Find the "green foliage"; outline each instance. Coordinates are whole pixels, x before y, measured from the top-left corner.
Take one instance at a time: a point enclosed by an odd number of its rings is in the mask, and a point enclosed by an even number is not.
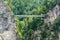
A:
[[[54,21],[53,25],[52,29],[53,27],[53,30],[58,32],[58,29],[60,25],[60,16],[58,16],[58,18]]]
[[[17,21],[16,24],[17,27],[16,28],[18,32],[18,33],[22,38],[22,33],[24,32],[25,24],[25,22],[23,21]]]
[[[2,40],[2,37],[0,35],[0,40]]]
[[[32,0],[34,1],[30,0],[5,0],[9,3],[6,3],[10,6],[11,10],[15,13],[14,14],[20,15],[24,14],[27,15],[25,14],[29,15],[28,14],[32,15],[35,14],[33,15],[40,14],[46,14],[49,9],[56,4],[56,0]],[[47,10],[47,8],[48,8],[48,9]]]
[[[34,18],[30,17],[28,18],[23,18],[23,20],[17,20],[16,25],[17,27],[16,28],[18,32],[18,33],[23,39],[27,39],[26,38],[28,35],[30,37],[35,30],[37,30],[37,28],[38,28],[43,24],[43,20],[39,18]],[[27,23],[28,25],[26,27],[26,21],[25,20],[27,19],[28,22]]]
[[[57,36],[58,32],[58,27],[56,27],[60,25],[59,20],[54,22],[51,26],[51,24],[48,26],[49,25],[44,23],[44,19],[40,18],[31,18],[33,17],[25,18],[19,18],[15,17],[16,19],[16,29],[18,33],[19,37],[20,37],[25,40],[29,40],[33,40],[33,36],[35,31],[37,30],[41,31],[41,32],[40,36],[41,34],[40,40],[58,40],[58,34]],[[8,5],[14,13],[16,15],[23,15],[21,14],[26,15],[34,15],[47,14],[47,12],[55,6],[57,0],[5,0],[6,2],[4,3],[8,4]],[[44,25],[44,27],[41,26]],[[51,34],[54,33],[53,35]],[[27,38],[28,38],[29,39],[27,39]],[[50,39],[51,38],[53,39]]]

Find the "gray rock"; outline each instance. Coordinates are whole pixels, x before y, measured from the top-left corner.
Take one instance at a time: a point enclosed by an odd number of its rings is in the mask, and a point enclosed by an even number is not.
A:
[[[0,2],[0,35],[3,39],[4,40],[16,40],[16,34],[15,30],[17,30],[15,28],[16,24],[15,26],[15,21],[13,20],[15,20],[11,12],[12,11],[8,11],[10,10],[6,7],[8,6],[4,6],[6,5],[2,2]],[[6,10],[7,10],[7,11],[6,12]],[[12,16],[11,17],[11,15],[12,15]],[[3,16],[3,17],[2,18],[2,16]]]

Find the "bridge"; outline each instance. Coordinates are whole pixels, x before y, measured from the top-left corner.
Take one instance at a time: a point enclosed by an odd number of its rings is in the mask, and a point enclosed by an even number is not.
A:
[[[16,40],[16,30],[15,32],[16,28],[15,30],[16,25],[15,22],[12,21],[15,21],[14,16],[14,14],[13,15],[10,9],[9,11],[9,7],[1,0],[0,1],[0,38],[2,38],[2,40]],[[58,9],[59,12],[59,6],[57,5],[55,9],[54,7],[54,11],[52,11],[50,10],[47,15],[49,16],[49,17],[45,19],[46,24],[47,23],[52,22],[56,19],[59,14],[60,13],[56,14],[56,12]],[[20,18],[23,17],[45,17],[45,15],[41,14],[43,15],[15,15],[16,16]],[[58,34],[59,36],[59,40],[60,40],[60,33]],[[56,8],[57,8],[57,9],[56,9]]]

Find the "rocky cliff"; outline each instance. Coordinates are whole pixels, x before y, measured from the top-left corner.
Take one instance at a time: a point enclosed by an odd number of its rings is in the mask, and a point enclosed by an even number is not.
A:
[[[4,5],[6,4],[0,1],[0,39],[5,40],[16,40],[16,35],[15,28],[16,24],[15,23],[14,16],[7,6],[8,5]],[[47,16],[44,20],[44,22],[48,24],[51,23],[52,24],[56,18],[60,15],[60,6],[58,5],[57,5],[51,10],[49,10],[48,14],[47,12]],[[38,30],[33,33],[35,33],[38,37],[37,36],[38,39],[39,40],[40,40],[40,36],[38,36],[40,35],[40,31]],[[59,36],[60,38],[60,35]],[[59,38],[59,40],[60,40],[60,39]],[[37,34],[38,34],[38,35],[37,35]]]
[[[16,36],[15,27],[15,23],[14,16],[10,10],[9,9],[7,5],[4,5],[6,4],[1,1],[0,2],[0,40],[2,39],[3,40],[16,40]]]
[[[55,22],[56,18],[57,20],[60,19],[59,17],[60,16],[60,6],[58,4],[53,9],[49,10],[49,12],[47,13],[47,17],[45,18],[45,23],[47,23],[50,26],[50,24],[53,24]],[[58,32],[59,40],[60,40],[60,32]],[[59,31],[60,31],[60,26],[57,26]],[[57,19],[58,18],[58,19]]]
[[[46,16],[44,16],[44,23],[41,27],[43,31],[44,30],[46,25],[47,24],[49,28],[49,30],[45,31],[51,33],[50,36],[52,39],[50,39],[50,40],[54,39],[52,38],[52,34],[57,35],[53,33],[56,33],[53,31],[54,32],[50,31],[55,29],[51,28],[51,27],[55,21],[60,15],[60,7],[57,3],[56,6],[50,10],[49,11],[46,15],[45,14],[42,14]],[[40,30],[38,30],[34,32],[34,36],[38,35],[37,36],[37,37],[33,39],[36,40],[34,39],[39,40],[40,40],[40,34],[41,36],[40,32],[41,34]],[[60,35],[59,31],[57,34],[59,35],[59,40],[60,40]],[[58,38],[56,39],[57,40],[58,40]],[[60,28],[59,26],[56,27],[59,27]],[[60,30],[60,29],[59,28],[59,30]],[[47,38],[47,40],[48,40],[48,39]],[[58,34],[58,33],[59,33],[59,34]]]

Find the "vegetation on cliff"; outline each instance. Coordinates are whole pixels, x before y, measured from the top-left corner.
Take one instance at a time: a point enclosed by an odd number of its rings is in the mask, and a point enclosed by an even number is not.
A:
[[[56,22],[51,25],[52,24],[47,25],[49,24],[44,23],[44,18],[38,17],[34,17],[36,18],[32,17],[26,18],[27,17],[21,18],[17,18],[16,16],[17,21],[16,19],[16,28],[18,33],[16,34],[20,35],[18,36],[24,40],[32,40],[36,39],[34,40],[39,40],[39,39],[37,39],[38,35],[34,34],[36,30],[37,31],[41,32],[39,33],[40,40],[53,40],[58,40],[58,26],[57,28],[58,22],[56,25]],[[15,15],[36,15],[47,14],[47,12],[53,8],[56,4],[56,0],[5,0],[5,4],[6,2],[11,9]],[[43,27],[43,25],[44,25],[44,26]],[[38,33],[37,32],[37,34],[38,34]]]

